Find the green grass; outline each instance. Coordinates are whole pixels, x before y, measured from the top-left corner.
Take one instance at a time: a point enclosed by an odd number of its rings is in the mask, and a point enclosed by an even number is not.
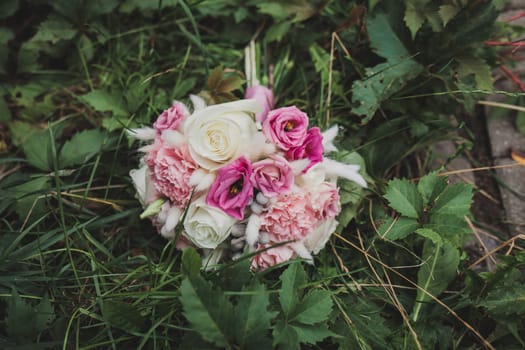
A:
[[[437,257],[426,251],[433,240],[410,230],[404,238],[390,239],[379,234],[384,223],[402,216],[405,210],[387,197],[391,178],[419,178],[433,170],[432,144],[440,140],[476,141],[460,137],[449,116],[462,126],[477,101],[488,93],[484,71],[500,63],[499,51],[484,46],[482,41],[501,35],[515,36],[520,31],[494,21],[499,9],[472,0],[447,25],[433,31],[427,18],[413,40],[404,21],[405,7],[386,0],[375,5],[341,1],[313,2],[295,0],[296,8],[286,2],[194,1],[24,1],[9,0],[0,13],[0,133],[0,319],[0,349],[129,349],[214,348],[220,341],[206,333],[187,306],[202,299],[213,320],[233,322],[244,314],[238,305],[250,305],[261,314],[260,331],[253,337],[283,348],[356,349],[470,349],[486,347],[517,349],[524,346],[525,310],[523,295],[525,258],[520,247],[501,259],[496,271],[481,272],[468,269],[469,252],[461,246],[471,235],[464,221],[447,216],[435,220],[449,231],[441,236],[459,256],[458,268],[446,273],[447,251]],[[221,65],[229,75],[243,74],[245,46],[255,37],[260,54],[261,82],[272,81],[278,107],[294,104],[308,113],[313,125],[341,125],[338,158],[355,162],[362,157],[371,189],[361,192],[347,183],[339,183],[345,204],[338,233],[316,258],[315,266],[290,264],[258,273],[249,272],[246,258],[200,274],[185,269],[181,252],[157,233],[149,221],[138,219],[142,209],[135,197],[128,171],[139,166],[139,145],[127,136],[127,129],[150,124],[174,99],[188,102],[188,95],[210,90],[206,80],[214,68]],[[225,337],[233,349],[249,348],[237,326]],[[422,207],[416,225],[430,225],[434,198]],[[367,118],[356,114],[362,104],[377,100],[379,108]],[[301,301],[294,312],[287,313],[282,300],[288,292]],[[421,265],[432,273],[443,271],[442,289],[420,271]],[[486,68],[472,72],[461,66],[464,55]],[[309,317],[297,317],[316,298],[321,298]],[[436,15],[440,1],[430,1],[425,11]],[[232,308],[217,312],[214,297]],[[359,89],[356,81],[378,87],[377,91]],[[385,21],[369,21],[386,10]],[[449,50],[436,50],[444,42],[450,42]],[[464,202],[470,200],[466,189],[459,198]],[[198,263],[188,252],[186,263]],[[296,327],[294,331],[284,328],[288,322]],[[406,71],[407,62],[418,69]],[[181,283],[188,294],[181,297]],[[405,49],[409,57],[397,57]]]

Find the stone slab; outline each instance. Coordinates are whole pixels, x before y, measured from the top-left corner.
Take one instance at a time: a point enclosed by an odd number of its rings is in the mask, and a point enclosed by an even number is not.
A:
[[[440,141],[435,144],[433,148],[436,158],[435,165],[436,169],[446,162],[449,157],[453,156],[456,152],[456,145],[451,141]],[[472,167],[469,161],[464,157],[459,156],[448,163],[445,167],[446,171],[450,171],[471,169]],[[472,172],[464,172],[464,173],[449,176],[450,183],[467,182],[465,183],[475,184],[474,176]]]
[[[509,227],[512,230],[511,235],[515,235],[519,233],[525,233],[525,166],[514,166],[512,167],[497,169],[496,173],[500,182],[500,191]],[[495,165],[497,166],[514,164],[516,162],[509,158],[495,159]]]
[[[514,166],[495,170],[499,184],[499,188],[508,226],[511,236],[525,232],[525,166]],[[487,117],[487,127],[495,166],[510,165],[516,163],[509,157],[512,149],[525,152],[525,135],[518,132],[515,126],[515,116],[516,112],[509,110],[501,116],[496,118]],[[508,64],[507,67],[525,82],[525,59],[524,50],[519,50],[514,53],[515,64]],[[519,91],[516,85],[500,70],[495,70],[495,89],[514,92]],[[501,13],[499,20],[506,20],[525,11],[525,0],[511,0],[507,6],[507,10]],[[525,26],[525,16],[517,20],[511,22],[514,26]],[[488,98],[492,101],[505,102],[503,96],[493,95]],[[490,116],[490,107],[486,107],[486,115]]]
[[[512,149],[525,151],[525,136],[516,130],[514,113],[510,111],[506,115],[495,118],[487,118],[487,126],[492,152],[492,156],[495,158],[506,158],[510,156],[510,152]]]

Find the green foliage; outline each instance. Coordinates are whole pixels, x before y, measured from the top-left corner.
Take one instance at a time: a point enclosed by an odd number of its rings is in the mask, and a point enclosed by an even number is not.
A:
[[[284,349],[300,349],[300,343],[314,344],[333,334],[328,329],[326,323],[332,310],[331,292],[323,290],[313,290],[305,295],[303,286],[307,281],[306,276],[304,271],[299,263],[293,263],[282,274],[280,278],[282,284],[279,294],[279,298],[282,316],[276,324],[273,333],[274,338],[273,344]]]
[[[430,295],[437,297],[446,289],[449,284],[457,275],[457,268],[460,261],[458,249],[448,242],[442,243],[437,243],[431,238],[424,243],[422,256],[423,264],[418,271],[417,279],[419,287],[416,298],[417,302],[412,313],[412,319],[417,322],[422,305],[426,303],[431,299]]]
[[[96,129],[91,129],[80,132],[74,135],[70,140],[65,142],[60,152],[60,156],[59,161],[62,168],[83,164],[99,153],[104,145],[106,138],[104,133]]]
[[[417,185],[407,180],[394,179],[390,181],[383,197],[388,200],[390,206],[402,215],[395,218],[388,217],[380,227],[378,233],[384,238],[395,240],[404,238],[413,232],[425,237],[436,244],[441,244],[443,239],[448,240],[459,248],[468,234],[469,230],[464,218],[469,215],[470,205],[472,201],[472,187],[462,183],[447,186],[445,179],[438,177],[436,173],[431,173],[421,178]]]
[[[184,280],[181,285],[181,301],[184,311],[185,316],[195,330],[201,335],[203,339],[214,344],[219,347],[228,349],[232,348],[231,341],[233,337],[233,330],[231,326],[235,321],[233,306],[220,291],[214,291],[209,282],[207,282],[199,276],[192,277],[194,278]]]
[[[104,112],[108,111],[113,113],[116,116],[127,116],[128,114],[124,106],[120,96],[115,95],[103,90],[94,90],[85,95],[79,97],[96,111]]]
[[[418,191],[416,185],[405,180],[396,179],[389,182],[388,187],[384,196],[388,200],[391,207],[403,215],[409,218],[417,218],[421,215],[423,208],[423,201],[422,197]]]
[[[37,336],[46,329],[55,317],[54,307],[50,302],[48,298],[42,298],[38,304],[33,305],[22,299],[15,289],[7,302],[7,311],[5,317],[6,330],[9,336],[15,341],[17,345],[27,344],[31,344],[36,341]]]
[[[256,349],[282,348],[399,349],[476,349],[484,345],[473,329],[498,349],[524,348],[525,310],[523,306],[523,242],[517,239],[499,251],[495,271],[484,271],[481,263],[468,268],[480,255],[463,244],[472,237],[465,216],[477,225],[477,218],[469,212],[473,192],[470,185],[450,184],[435,171],[432,145],[441,140],[453,140],[464,145],[474,142],[464,124],[479,99],[492,90],[492,69],[502,64],[501,48],[484,45],[485,40],[519,39],[519,28],[495,21],[504,2],[463,0],[349,1],[165,0],[161,1],[7,0],[0,2],[0,289],[0,348],[107,348],[116,349],[213,348]],[[337,233],[315,258],[314,267],[296,262],[259,272],[250,272],[250,255],[203,272],[201,253],[191,248],[179,253],[174,243],[159,236],[149,220],[140,220],[141,206],[135,198],[128,171],[137,166],[139,143],[128,140],[127,129],[151,124],[175,99],[191,105],[187,95],[197,93],[211,103],[242,98],[245,81],[242,73],[244,46],[255,38],[260,82],[273,85],[277,107],[295,105],[309,114],[310,122],[323,130],[338,123],[337,151],[329,156],[341,162],[358,165],[369,186],[366,190],[347,180],[337,181],[342,206]],[[516,123],[521,128],[524,119],[518,113]],[[155,202],[150,211],[158,210],[160,202]]]
[[[256,280],[249,282],[250,278],[240,280],[242,286],[235,304],[225,294],[220,288],[214,289],[212,284],[203,279],[199,272],[201,261],[199,254],[192,247],[184,251],[182,259],[182,271],[187,276],[181,284],[181,302],[186,318],[202,339],[223,348],[231,348],[238,347],[242,349],[254,347],[264,349],[269,345],[270,341],[267,336],[272,320],[275,316],[276,312],[269,312],[268,308],[270,304],[269,295],[264,285]],[[241,268],[246,269],[246,264],[239,264]],[[228,279],[221,279],[222,285]],[[235,267],[229,269],[235,270]]]
[[[109,300],[103,302],[103,314],[106,320],[110,325],[127,331],[132,333],[137,332],[144,326],[145,319],[137,308],[130,304],[120,301],[115,301]]]
[[[371,47],[377,55],[382,57],[387,61],[371,68],[367,68],[365,77],[354,82],[352,87],[353,93],[351,101],[359,105],[351,110],[353,113],[364,116],[363,123],[368,122],[374,115],[382,103],[405,86],[407,82],[416,77],[423,71],[423,67],[413,59],[391,27],[385,14],[380,14],[368,19],[367,26]]]

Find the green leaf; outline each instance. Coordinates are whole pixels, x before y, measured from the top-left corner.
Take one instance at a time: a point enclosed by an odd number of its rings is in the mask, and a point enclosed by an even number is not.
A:
[[[409,3],[406,8],[404,16],[404,20],[411,33],[412,39],[414,39],[417,33],[425,21],[425,17],[415,8],[415,6]]]
[[[314,344],[330,336],[335,334],[329,330],[327,324],[320,324],[307,326],[305,325],[300,325],[292,324],[292,327],[296,332],[301,343]]]
[[[410,55],[400,39],[389,23],[387,16],[383,13],[378,13],[377,15],[367,18],[367,27],[370,40],[370,45],[376,54],[386,59],[390,64],[398,63],[407,59]]]
[[[379,14],[374,17],[368,19],[367,24],[368,31],[372,47],[378,55],[386,59],[387,62],[376,65],[375,67],[366,69],[366,75],[363,79],[355,81],[352,86],[352,100],[357,106],[352,109],[352,113],[363,116],[362,122],[366,123],[372,118],[382,102],[386,101],[390,96],[400,90],[407,82],[420,74],[425,69],[421,65],[411,58],[409,53],[395,33],[384,14]]]
[[[292,318],[291,321],[299,322],[303,324],[310,325],[326,321],[331,313],[333,303],[331,298],[331,294],[329,291],[321,290],[314,290],[306,295],[299,306],[298,310]]]
[[[5,66],[7,62],[9,49],[8,51],[8,43],[14,36],[13,31],[7,28],[0,27],[0,73],[5,73]],[[1,115],[0,117],[0,122],[1,120]],[[1,10],[0,8],[0,12],[1,14]]]
[[[11,136],[12,143],[16,146],[21,146],[25,141],[31,137],[33,133],[41,130],[32,124],[16,120],[13,120],[9,125],[9,129]]]
[[[181,297],[180,297],[185,316],[194,330],[198,332],[203,339],[214,344],[219,347],[230,349],[232,348],[231,342],[233,329],[231,325],[234,323],[234,310],[232,305],[221,291],[212,289],[211,285],[199,276],[196,276],[190,279],[184,279],[180,287]]]
[[[522,284],[514,284],[511,286],[502,285],[490,291],[486,297],[479,303],[479,305],[486,308],[491,313],[495,315],[507,316],[516,315],[521,315],[525,314],[525,290]]]
[[[276,345],[280,345],[277,349],[296,350],[300,350],[300,342],[299,337],[295,329],[288,323],[283,320],[279,319],[276,323],[272,334],[273,336],[273,341],[274,349]]]
[[[487,91],[493,91],[493,86],[492,71],[490,67],[483,59],[475,57],[469,56],[465,56],[456,58],[459,64],[457,71],[460,79],[468,77],[470,75],[474,75],[476,83],[476,88]]]
[[[5,321],[7,333],[16,340],[18,344],[26,344],[32,342],[41,332],[45,330],[55,317],[54,308],[47,297],[43,298],[35,307],[21,298],[14,288],[11,296],[7,301],[7,313]]]
[[[396,240],[403,239],[420,227],[420,223],[416,219],[402,216],[396,218],[387,218],[383,224],[379,227],[378,232],[383,239]]]
[[[299,262],[294,262],[284,271],[280,277],[282,284],[281,288],[279,291],[279,299],[283,312],[286,317],[290,316],[290,315],[303,293],[302,287],[306,282],[306,273]]]
[[[439,14],[442,20],[444,26],[458,14],[461,9],[460,7],[454,5],[444,4],[439,7]]]
[[[271,320],[275,317],[277,313],[268,311],[268,306],[270,305],[268,293],[263,285],[258,282],[254,282],[251,286],[243,289],[243,292],[236,307],[235,327],[237,343],[241,348],[250,348],[257,344],[260,348],[264,348],[261,343],[264,343],[271,346],[271,342],[266,335],[271,326]]]
[[[458,249],[450,243],[445,241],[442,245],[436,245],[430,239],[424,242],[422,259],[425,263],[419,268],[417,276],[417,285],[435,297],[439,296],[456,276],[456,271],[460,260]],[[431,300],[430,296],[418,288],[416,299],[417,300],[412,313],[412,318],[415,323],[418,319],[423,305]]]
[[[290,21],[282,21],[284,22],[277,23],[272,25],[266,32],[265,39],[267,42],[280,41],[284,36],[291,28],[292,22]]]
[[[446,214],[432,213],[429,217],[428,223],[423,227],[431,229],[439,234],[440,236],[454,244],[458,247],[462,247],[471,236],[472,232],[463,216],[458,216],[454,214]]]
[[[106,135],[105,133],[97,129],[93,129],[80,132],[74,135],[70,140],[65,143],[60,152],[59,163],[61,168],[70,167],[76,165],[80,165],[85,163],[101,151],[105,141]]]
[[[437,172],[432,172],[421,178],[417,186],[418,190],[421,195],[423,199],[424,205],[426,205],[435,200],[436,197],[443,192],[447,185],[446,179],[437,175]]]
[[[28,138],[23,142],[22,147],[28,163],[37,168],[46,171],[50,171],[53,167],[53,158],[51,144],[52,140],[49,132],[46,128],[46,130],[40,130],[35,132]]]
[[[110,111],[116,116],[128,116],[129,114],[125,108],[122,102],[122,98],[114,95],[104,90],[95,90],[79,97],[80,99],[88,104],[97,111],[104,112]]]
[[[145,325],[145,319],[134,305],[124,302],[116,300],[105,300],[103,303],[103,315],[107,322],[111,325],[131,333],[140,331],[140,329]]]
[[[406,180],[394,179],[389,182],[384,197],[388,200],[391,207],[403,215],[412,218],[416,219],[421,215],[423,207],[423,200],[417,189],[416,185]]]
[[[175,86],[173,90],[173,97],[177,99],[181,99],[186,97],[194,88],[197,82],[197,79],[192,77],[188,77],[190,78],[186,78],[177,84]]]
[[[37,32],[31,39],[31,41],[36,42],[49,42],[52,44],[57,44],[61,40],[70,40],[75,36],[77,32],[74,28],[72,24],[64,19],[55,15],[51,15],[51,16],[41,23]]]
[[[181,264],[181,272],[187,277],[191,278],[199,275],[202,263],[201,257],[198,253],[193,247],[189,247],[183,251],[182,255]]]
[[[316,72],[320,73],[322,83],[327,84],[331,78],[332,84],[331,89],[338,95],[342,96],[344,93],[342,88],[340,84],[341,76],[339,72],[335,70],[330,71],[330,62],[331,60],[330,53],[314,42],[309,48],[309,52],[315,67]]]
[[[346,315],[341,312],[338,316],[340,318],[335,321],[333,330],[342,336],[336,339],[340,345],[340,349],[363,349],[370,350],[374,349],[389,350],[393,348],[390,337],[392,330],[387,327],[388,321],[383,316],[383,308],[374,303],[374,298],[367,298],[366,295],[349,295],[339,296],[336,297],[342,299],[337,303],[342,306]],[[348,317],[347,321],[344,320]]]
[[[10,94],[12,99],[16,101],[16,104],[24,107],[28,108],[32,107],[35,103],[35,99],[49,91],[51,85],[47,84],[33,81],[26,84],[21,85],[16,85]]]
[[[0,124],[6,124],[10,122],[12,117],[9,109],[5,100],[1,95],[0,97]]]
[[[166,202],[166,198],[159,198],[148,205],[140,215],[140,219],[144,219],[148,217],[150,217],[157,214],[161,211],[162,205]]]
[[[418,235],[419,235],[430,240],[437,246],[442,244],[443,243],[443,239],[442,238],[438,233],[431,229],[427,228],[420,228],[415,231]]]
[[[45,211],[45,201],[43,196],[49,188],[49,184],[50,178],[46,176],[42,176],[29,181],[17,186],[12,189],[16,199],[15,210],[21,219],[25,220],[31,212],[33,216],[37,216]]]
[[[447,187],[437,198],[433,207],[430,212],[430,214],[448,214],[462,217],[469,214],[470,206],[472,199],[472,186],[463,183],[459,183]]]
[[[2,0],[0,3],[0,19],[3,19],[9,17],[15,13],[18,10],[19,6],[19,0]]]

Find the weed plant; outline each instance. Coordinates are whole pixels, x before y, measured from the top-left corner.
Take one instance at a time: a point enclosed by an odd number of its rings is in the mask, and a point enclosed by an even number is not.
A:
[[[513,40],[521,29],[496,20],[503,1],[453,0],[356,1],[112,0],[3,0],[0,8],[0,302],[0,348],[7,349],[258,349],[280,348],[285,349],[521,349],[525,347],[525,257],[519,237],[514,237],[490,255],[499,262],[491,272],[485,270],[484,255],[473,256],[464,246],[472,237],[472,225],[478,221],[469,212],[474,187],[464,184],[449,185],[431,147],[440,140],[454,140],[459,153],[476,142],[465,126],[464,118],[476,118],[476,102],[493,93],[491,70],[502,63],[501,48],[484,44],[488,40]],[[341,128],[337,159],[361,163],[370,186],[363,191],[346,182],[339,182],[344,206],[337,232],[311,266],[299,261],[253,274],[246,258],[207,272],[199,272],[200,258],[194,250],[180,251],[159,235],[148,220],[140,220],[141,204],[136,200],[128,172],[139,164],[138,143],[128,138],[127,129],[150,124],[174,100],[189,102],[188,94],[200,92],[211,99],[241,98],[243,86],[235,85],[224,94],[207,83],[213,69],[227,77],[243,77],[244,47],[253,39],[257,44],[262,83],[273,86],[277,106],[298,105],[322,130],[337,123]],[[514,98],[519,94],[499,92]]]

